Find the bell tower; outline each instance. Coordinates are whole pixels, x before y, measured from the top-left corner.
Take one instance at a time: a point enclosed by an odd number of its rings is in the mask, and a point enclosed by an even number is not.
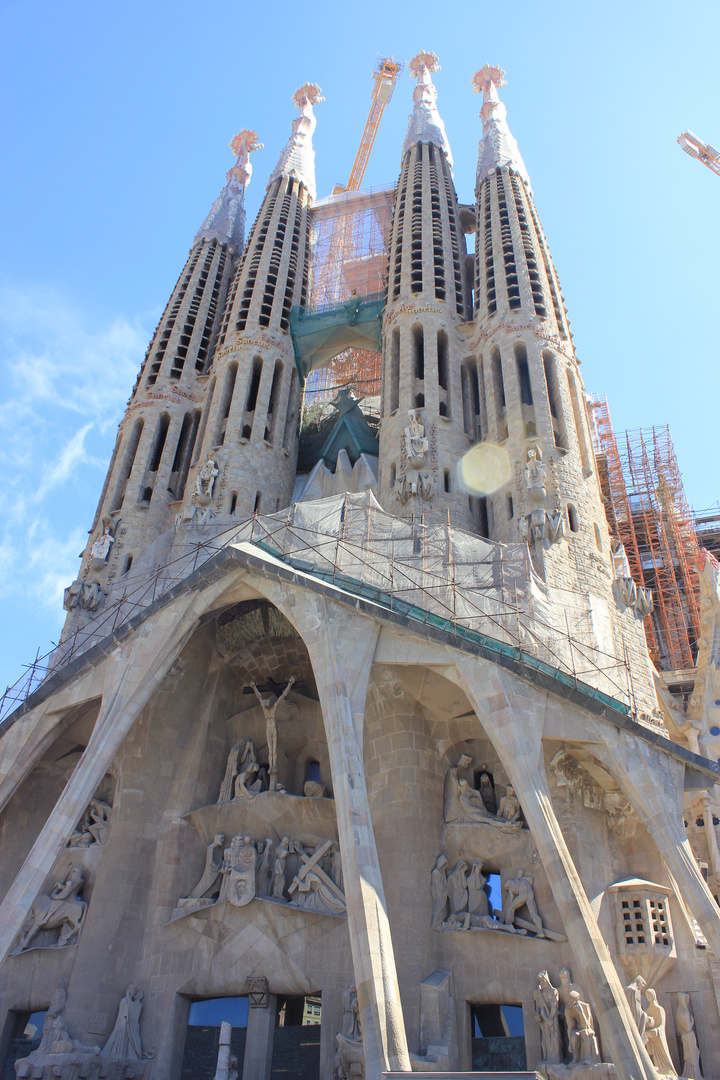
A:
[[[291,135],[270,177],[266,195],[250,234],[228,296],[200,425],[199,452],[185,497],[181,520],[191,521],[201,509],[228,521],[249,516],[255,511],[273,512],[290,504],[296,471],[300,401],[301,392],[289,329],[290,308],[306,301],[308,278],[308,209],[316,194],[312,137],[316,124],[312,106],[323,100],[317,84],[305,83],[292,97],[300,113],[293,122]]]
[[[123,418],[77,580],[66,590],[65,606],[76,618],[101,606],[107,587],[130,572],[133,564],[159,536],[173,525],[185,492],[190,466],[196,449],[208,370],[220,329],[227,292],[238,255],[242,252],[245,226],[244,195],[251,176],[250,152],[261,148],[254,131],[244,129],[228,144],[238,160],[226,175],[226,183],[196,235],[187,260],[149,346]]]
[[[592,449],[585,394],[557,276],[533,200],[529,177],[497,92],[505,83],[502,68],[486,65],[473,75],[473,89],[483,95],[482,128],[476,180],[475,325],[463,374],[467,391],[466,408],[477,441],[497,444],[507,455],[508,481],[482,499],[490,538],[507,542],[528,540],[536,568],[550,585],[574,584],[607,593],[610,582],[610,544]]]
[[[471,314],[470,290],[465,271],[465,241],[452,174],[452,156],[442,120],[437,109],[437,93],[430,74],[440,69],[434,52],[420,52],[407,66],[418,81],[413,95],[414,105],[403,146],[401,170],[397,189],[389,253],[388,291],[383,340],[383,398],[380,444],[379,498],[385,510],[406,518],[429,510],[442,513],[450,510],[454,523],[470,528],[474,527],[466,496],[455,485],[455,462],[470,445],[463,430],[461,392],[461,327]]]

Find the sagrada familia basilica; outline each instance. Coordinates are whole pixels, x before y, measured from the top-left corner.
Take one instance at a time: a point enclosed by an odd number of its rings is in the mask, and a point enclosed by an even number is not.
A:
[[[717,563],[709,556],[701,573],[703,629],[687,701],[667,693],[650,658],[643,625],[654,605],[608,523],[587,402],[557,275],[534,203],[530,180],[499,96],[504,72],[486,64],[471,80],[482,99],[475,205],[458,204],[451,152],[432,80],[438,57],[424,51],[408,64],[416,83],[397,185],[316,198],[312,141],[320,88],[307,83],[293,95],[297,113],[247,240],[243,202],[258,136],[245,129],[230,143],[237,160],[198,234],[146,354],[122,421],[80,570],[65,592],[66,629],[42,681],[0,724],[0,1050],[4,1078],[181,1080],[497,1075],[583,1080],[720,1077],[720,860],[714,790],[720,769],[710,749],[720,647]],[[364,397],[341,389],[305,424],[312,380],[349,349],[380,355],[379,388]],[[358,255],[353,227],[370,221],[383,243]],[[327,273],[340,290],[319,302],[317,283]]]

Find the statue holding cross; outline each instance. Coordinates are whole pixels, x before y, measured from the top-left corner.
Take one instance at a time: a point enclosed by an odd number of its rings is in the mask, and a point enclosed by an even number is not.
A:
[[[263,711],[265,719],[268,756],[268,770],[270,778],[270,790],[276,790],[277,764],[277,721],[276,717],[278,708],[296,681],[292,675],[284,688],[273,704],[270,698],[263,697],[260,690],[254,682],[250,685],[255,694]]]

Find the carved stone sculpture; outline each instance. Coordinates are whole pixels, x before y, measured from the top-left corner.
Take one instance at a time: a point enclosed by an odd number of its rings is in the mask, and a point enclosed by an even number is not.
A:
[[[533,884],[533,876],[525,875],[521,867],[516,876],[507,880],[504,885],[505,893],[501,919],[507,925],[523,925],[523,921],[519,921],[517,915],[518,910],[525,906],[532,921],[530,929],[534,929],[538,937],[546,936],[536,905]]]
[[[221,877],[223,861],[222,856],[222,847],[224,840],[224,834],[216,834],[206,849],[206,859],[203,873],[197,884],[188,896],[178,902],[178,907],[201,907],[214,901],[210,895],[216,888]]]
[[[431,874],[432,917],[431,924],[432,929],[439,930],[444,922],[447,909],[448,890],[447,885],[447,871],[448,859],[443,855],[439,855]]]
[[[25,1058],[18,1059],[15,1064],[16,1077],[58,1077],[62,1080],[71,1080],[79,1075],[97,1080],[101,1069],[101,1052],[97,1046],[88,1046],[69,1036],[63,1015],[67,999],[67,979],[60,978],[51,998],[50,1006],[46,1014],[39,1046]]]
[[[468,890],[466,876],[468,865],[464,860],[460,859],[452,872],[448,875],[447,884],[448,901],[451,914],[457,914],[468,910]]]
[[[232,1026],[226,1021],[222,1021],[220,1031],[217,1063],[214,1080],[230,1080],[233,1066],[232,1065],[233,1057],[230,1052],[231,1039],[232,1035]]]
[[[546,480],[546,467],[542,460],[542,454],[539,448],[533,447],[527,450],[527,461],[525,469],[525,480],[530,501],[540,502],[547,495]]]
[[[286,860],[289,853],[289,849],[290,841],[288,837],[283,837],[280,844],[277,849],[273,868],[272,889],[272,894],[273,898],[280,900],[284,899],[285,884]]]
[[[486,823],[504,831],[515,832],[522,828],[522,821],[510,821],[489,812],[484,803],[480,792],[470,787],[468,780],[458,775],[469,767],[472,759],[463,753],[455,766],[451,766],[447,771],[444,784],[444,820],[448,823]]]
[[[245,744],[240,761],[239,769],[234,786],[234,799],[250,799],[255,797],[259,792],[261,786],[260,781],[256,779],[260,767],[256,759],[254,745],[250,739]]]
[[[512,786],[508,786],[506,793],[501,799],[497,812],[497,816],[504,819],[509,822],[515,822],[520,820],[521,816],[521,809],[519,801]]]
[[[209,506],[212,500],[214,484],[219,472],[217,461],[213,456],[209,456],[203,466],[198,473],[195,484],[194,501],[197,505],[204,507]]]
[[[272,871],[272,865],[273,843],[272,838],[267,838],[262,849],[262,859],[256,875],[256,891],[258,895],[267,896],[270,886]]]
[[[290,902],[306,910],[323,914],[342,915],[346,913],[345,896],[322,866],[322,859],[332,852],[333,844],[331,840],[318,845],[311,855],[306,854],[301,848],[297,848],[302,864],[287,891],[293,898]]]
[[[590,1007],[588,1003],[581,1001],[579,991],[573,990],[569,993],[570,1003],[564,1010],[570,1050],[574,1064],[596,1064],[601,1060]]]
[[[334,1063],[334,1080],[364,1080],[365,1074],[362,1034],[356,988],[354,986],[343,992],[343,1005],[344,1009],[341,1030],[336,1036],[336,1044],[337,1048]]]
[[[659,1004],[655,990],[649,987],[645,991],[647,1005],[645,1010],[648,1020],[645,1030],[647,1041],[647,1050],[658,1073],[662,1076],[676,1076],[676,1071],[671,1059],[665,1031],[666,1017],[666,1012]]]
[[[234,784],[238,769],[238,757],[242,744],[242,740],[237,740],[233,745],[228,755],[225,772],[217,801],[219,805],[230,802],[234,796]]]
[[[551,984],[547,970],[540,972],[538,976],[538,985],[533,995],[536,1009],[536,1019],[540,1027],[542,1054],[542,1060],[544,1064],[561,1064],[563,1060],[562,1048],[558,1016],[559,1008],[559,991]]]
[[[88,611],[95,611],[99,606],[101,601],[106,594],[101,588],[98,582],[83,582],[78,579],[64,590],[63,606],[66,611],[71,611],[78,607]]]
[[[229,848],[225,850],[221,874],[227,875],[227,884],[222,896],[234,905],[241,907],[247,905],[256,895],[256,878],[257,852],[251,837],[238,835],[234,837]]]
[[[110,804],[98,798],[94,798],[90,802],[86,811],[68,842],[68,846],[73,847],[86,848],[96,843],[100,845],[104,844],[109,827],[109,820],[112,808]]]
[[[90,569],[97,571],[102,570],[105,566],[112,546],[115,542],[111,529],[111,522],[103,520],[103,532],[95,541],[91,547],[91,554]]]
[[[269,698],[264,698],[253,681],[251,685],[262,709],[265,718],[268,756],[268,769],[270,776],[270,790],[276,790],[277,762],[277,723],[276,716],[278,708],[289,692],[295,682],[295,677],[291,676],[285,688],[273,704]]]
[[[87,903],[78,897],[84,883],[83,868],[71,864],[64,881],[57,882],[50,894],[41,893],[34,902],[29,913],[29,918],[24,927],[20,945],[17,951],[24,951],[30,948],[38,931],[60,929],[58,940],[42,947],[60,947],[76,943],[80,933],[87,908]]]
[[[624,988],[628,1003],[640,1035],[645,1044],[647,1040],[645,1033],[649,1018],[642,1005],[642,992],[646,985],[646,981],[639,975]]]
[[[117,1019],[112,1032],[102,1052],[102,1056],[111,1060],[142,1060],[143,1055],[141,1041],[139,1024],[142,1007],[143,992],[135,985],[131,984],[120,1002]]]
[[[403,433],[402,460],[404,470],[396,482],[396,492],[401,503],[405,505],[411,497],[418,496],[425,501],[429,501],[435,493],[435,483],[433,477],[426,467],[426,458],[429,448],[429,442],[419,409],[408,410],[409,422]]]
[[[58,982],[52,997],[50,1005],[44,1021],[42,1034],[40,1043],[37,1049],[38,1054],[42,1053],[63,1052],[63,1049],[53,1050],[55,1045],[64,1047],[70,1040],[62,1016],[64,1012],[67,1000],[67,978],[61,978]]]
[[[467,904],[468,912],[472,915],[485,916],[490,915],[489,902],[485,887],[487,879],[482,873],[483,862],[475,861],[472,866],[467,881],[468,900]]]
[[[304,796],[308,798],[324,798],[326,794],[326,787],[318,781],[310,780],[305,782],[303,790]]]
[[[676,1030],[680,1036],[683,1056],[682,1077],[688,1080],[703,1080],[700,1064],[700,1053],[694,1029],[695,1024],[691,1009],[689,994],[685,993],[678,993],[678,1005],[675,1015]]]

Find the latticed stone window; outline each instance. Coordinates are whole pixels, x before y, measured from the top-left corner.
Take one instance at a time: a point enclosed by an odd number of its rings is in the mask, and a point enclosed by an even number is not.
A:
[[[616,883],[608,889],[614,897],[619,955],[653,954],[670,957],[676,955],[669,904],[670,889],[665,886],[636,878]]]

